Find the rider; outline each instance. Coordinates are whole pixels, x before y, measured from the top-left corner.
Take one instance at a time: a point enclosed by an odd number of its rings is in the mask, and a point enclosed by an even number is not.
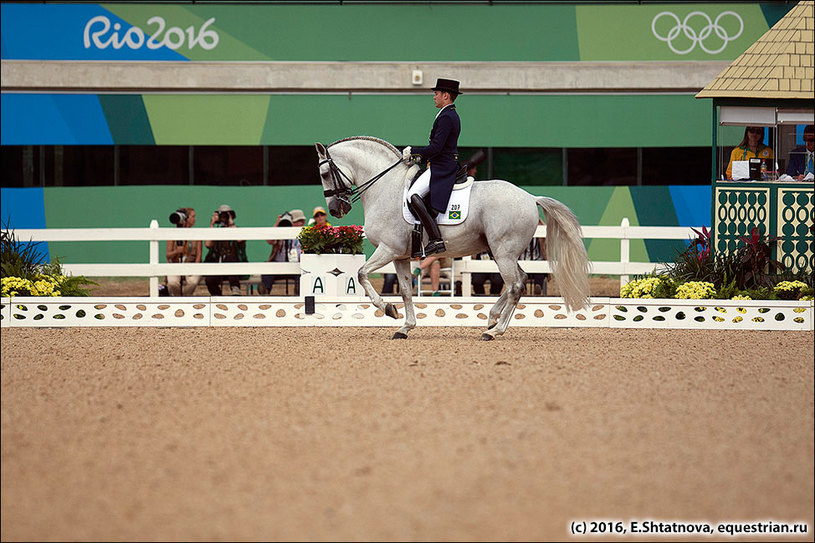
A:
[[[438,225],[435,221],[435,217],[446,209],[452,190],[458,168],[457,142],[460,131],[460,120],[453,103],[459,94],[459,81],[439,78],[433,88],[435,107],[440,109],[435,119],[430,135],[428,146],[415,148],[405,147],[403,151],[403,158],[408,159],[413,155],[418,155],[429,161],[429,167],[414,183],[408,193],[408,201],[412,211],[428,232],[429,241],[424,250],[425,256],[446,251]],[[430,197],[428,206],[423,198],[429,191]]]

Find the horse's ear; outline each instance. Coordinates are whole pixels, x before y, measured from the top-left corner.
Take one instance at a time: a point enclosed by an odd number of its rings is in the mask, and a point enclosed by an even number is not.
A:
[[[325,158],[327,154],[327,151],[324,145],[316,141],[315,146],[316,150],[320,158]]]

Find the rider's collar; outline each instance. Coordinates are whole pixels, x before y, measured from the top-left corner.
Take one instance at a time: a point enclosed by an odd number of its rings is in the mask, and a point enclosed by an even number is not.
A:
[[[448,108],[452,108],[455,109],[455,107],[453,103],[449,104],[447,104],[447,105],[440,109],[435,118],[439,118],[438,117],[444,110]]]

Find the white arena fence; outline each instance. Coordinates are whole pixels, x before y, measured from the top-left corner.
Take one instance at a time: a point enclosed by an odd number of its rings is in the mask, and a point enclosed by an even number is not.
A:
[[[28,229],[14,230],[19,242],[47,242],[146,241],[149,247],[149,261],[145,263],[129,263],[63,264],[63,271],[67,274],[90,277],[150,277],[150,296],[158,297],[159,278],[169,275],[300,275],[300,268],[297,262],[195,263],[163,263],[158,260],[167,240],[251,240],[296,239],[301,227],[238,227],[225,229],[215,228],[159,228],[157,220],[152,220],[148,228],[96,228]],[[620,242],[620,261],[591,261],[591,274],[619,276],[622,285],[628,282],[630,275],[645,274],[655,270],[660,263],[630,261],[630,240],[656,239],[661,240],[689,240],[696,236],[691,227],[632,227],[626,217],[619,226],[582,226],[585,239],[614,239]],[[473,273],[493,273],[498,271],[495,262],[490,260],[472,260],[469,256],[455,262],[456,273],[462,273],[462,296],[471,296],[471,283],[469,275]],[[551,273],[549,261],[519,261],[526,273]],[[535,237],[546,237],[546,225],[538,227]],[[377,271],[381,273],[394,273],[393,264],[389,264]]]
[[[297,227],[239,227],[227,229],[187,228],[160,228],[154,219],[149,228],[31,229],[14,231],[20,242],[77,241],[146,241],[149,246],[149,262],[120,264],[63,264],[64,273],[89,277],[150,277],[150,296],[106,298],[28,297],[3,298],[0,302],[0,327],[139,326],[168,327],[263,326],[395,326],[400,322],[384,315],[363,296],[317,299],[314,313],[306,313],[303,299],[292,296],[158,297],[159,278],[168,275],[300,275],[299,263],[276,262],[220,263],[159,263],[159,252],[166,240],[294,239],[301,229]],[[567,312],[561,297],[523,297],[513,316],[512,326],[555,327],[665,328],[695,329],[784,330],[813,331],[813,302],[593,298],[588,308],[575,312]],[[462,297],[421,297],[415,299],[418,324],[422,326],[461,326],[484,327],[495,297],[471,297],[469,274],[497,272],[495,262],[466,258],[456,263],[456,271],[463,273]],[[620,275],[621,284],[626,284],[629,275],[649,273],[659,267],[657,262],[630,262],[630,239],[690,240],[696,236],[690,227],[631,227],[627,218],[618,227],[583,226],[584,238],[618,239],[620,243],[620,261],[593,261],[591,274]],[[520,261],[521,266],[527,273],[552,273],[548,261]],[[400,296],[385,297],[400,310],[400,320],[404,315]],[[545,237],[547,227],[539,225],[535,237]],[[378,270],[383,272],[394,272],[392,264]]]

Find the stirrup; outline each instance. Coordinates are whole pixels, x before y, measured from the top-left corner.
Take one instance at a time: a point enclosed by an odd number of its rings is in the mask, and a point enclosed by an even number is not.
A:
[[[446,248],[443,239],[437,239],[433,240],[430,240],[428,244],[424,250],[426,257],[433,254],[445,252]]]

